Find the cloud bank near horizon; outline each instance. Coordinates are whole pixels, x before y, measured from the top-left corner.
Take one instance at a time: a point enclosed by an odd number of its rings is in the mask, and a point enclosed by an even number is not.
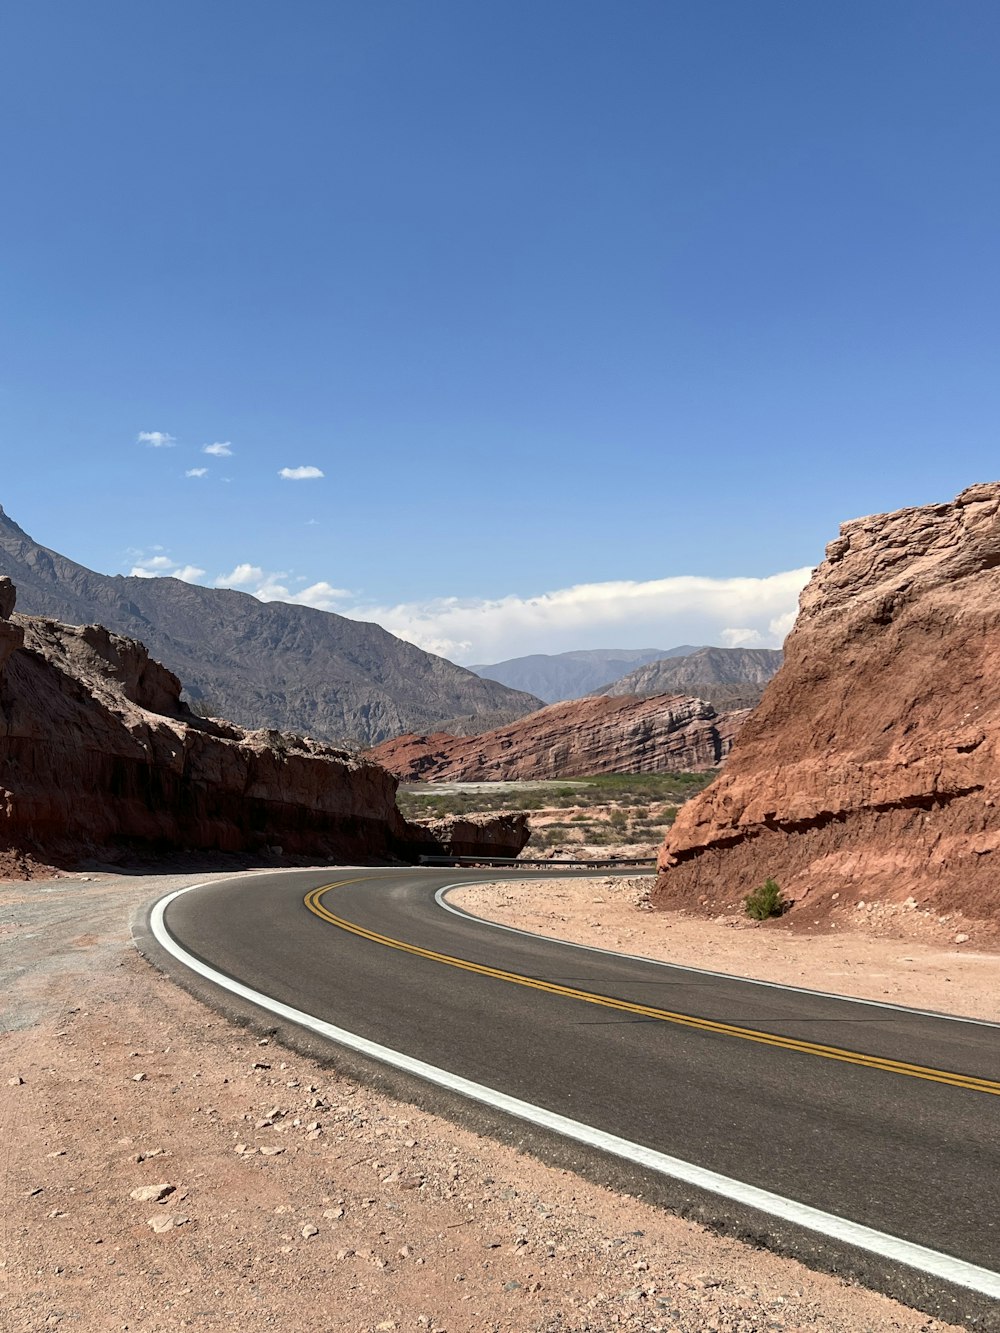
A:
[[[646,647],[669,649],[681,643],[708,643],[731,647],[779,647],[794,623],[799,594],[813,571],[806,567],[761,578],[680,576],[642,582],[620,581],[577,585],[529,597],[513,594],[496,600],[446,597],[387,605],[369,604],[349,591],[322,581],[294,591],[283,572],[270,573],[246,561],[215,580],[215,586],[237,587],[265,601],[280,600],[377,623],[390,632],[426,650],[462,664],[486,664],[533,653],[557,653],[581,648]]]

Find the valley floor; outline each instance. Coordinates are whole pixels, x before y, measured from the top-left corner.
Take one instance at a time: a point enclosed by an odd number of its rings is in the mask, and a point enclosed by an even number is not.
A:
[[[385,1096],[216,1016],[145,962],[130,943],[128,916],[158,895],[204,876],[95,874],[0,884],[0,1146],[0,1327],[19,1333],[58,1328],[155,1332],[185,1328],[323,1333],[408,1329],[447,1333],[598,1333],[618,1329],[732,1333],[821,1329],[826,1333],[938,1330],[950,1327],[881,1297],[684,1222]],[[466,907],[569,938],[599,929],[601,944],[637,952],[668,946],[677,960],[763,976],[773,966],[796,980],[860,993],[873,986],[894,1000],[936,1007],[996,1007],[995,959],[933,941],[906,943],[868,931],[837,936],[836,970],[815,974],[826,939],[684,919],[664,922],[635,906],[636,888],[621,881],[551,881],[544,890],[478,889]],[[132,1193],[154,1185],[174,1187],[162,1202],[138,1199]]]

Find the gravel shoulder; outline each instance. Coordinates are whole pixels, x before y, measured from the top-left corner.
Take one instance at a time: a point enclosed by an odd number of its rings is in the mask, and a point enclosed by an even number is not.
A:
[[[756,1333],[818,1329],[833,1333],[956,1329],[883,1298],[678,1219],[374,1091],[321,1063],[293,1053],[214,1014],[144,961],[130,943],[129,917],[154,897],[207,876],[100,874],[0,883],[0,986],[0,1168],[5,1205],[0,1223],[0,1328],[21,1333],[62,1326],[84,1330],[277,1329],[313,1333],[422,1329],[437,1333],[600,1333],[613,1329],[694,1333]],[[587,922],[604,922],[601,944],[641,952],[619,921],[644,931],[650,914],[591,881],[584,886]],[[535,928],[533,915],[550,913],[552,933],[572,938],[566,882],[553,881],[504,907],[512,923]],[[489,888],[468,909],[484,914]],[[719,966],[711,950],[700,965]]]

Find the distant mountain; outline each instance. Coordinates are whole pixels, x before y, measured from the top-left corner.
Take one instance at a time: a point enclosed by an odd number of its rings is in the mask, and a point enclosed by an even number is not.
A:
[[[271,728],[308,734],[322,740],[370,745],[406,732],[432,731],[458,719],[463,731],[473,731],[479,718],[484,729],[518,718],[542,706],[540,699],[517,692],[398,639],[379,626],[298,605],[260,601],[245,592],[211,589],[173,579],[108,576],[96,573],[33,541],[0,507],[0,573],[9,576],[17,587],[17,611],[74,624],[98,623],[144,643],[155,657],[178,675],[193,706],[249,728]]]
[[[653,661],[692,653],[696,649],[689,644],[668,650],[654,649],[628,649],[576,650],[553,655],[537,654],[507,660],[491,665],[476,665],[469,668],[482,677],[500,682],[512,688],[528,692],[550,703],[579,698],[597,692],[602,686]]]
[[[766,684],[777,672],[783,660],[782,650],[704,647],[683,656],[672,656],[643,665],[595,692],[610,696],[678,694],[690,695],[707,700],[719,711],[756,706]]]

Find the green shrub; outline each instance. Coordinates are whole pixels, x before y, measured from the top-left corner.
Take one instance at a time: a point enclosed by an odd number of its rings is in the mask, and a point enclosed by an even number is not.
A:
[[[769,877],[765,882],[752,893],[745,896],[744,907],[746,914],[755,920],[762,921],[782,914],[790,904],[783,898],[779,885]]]

